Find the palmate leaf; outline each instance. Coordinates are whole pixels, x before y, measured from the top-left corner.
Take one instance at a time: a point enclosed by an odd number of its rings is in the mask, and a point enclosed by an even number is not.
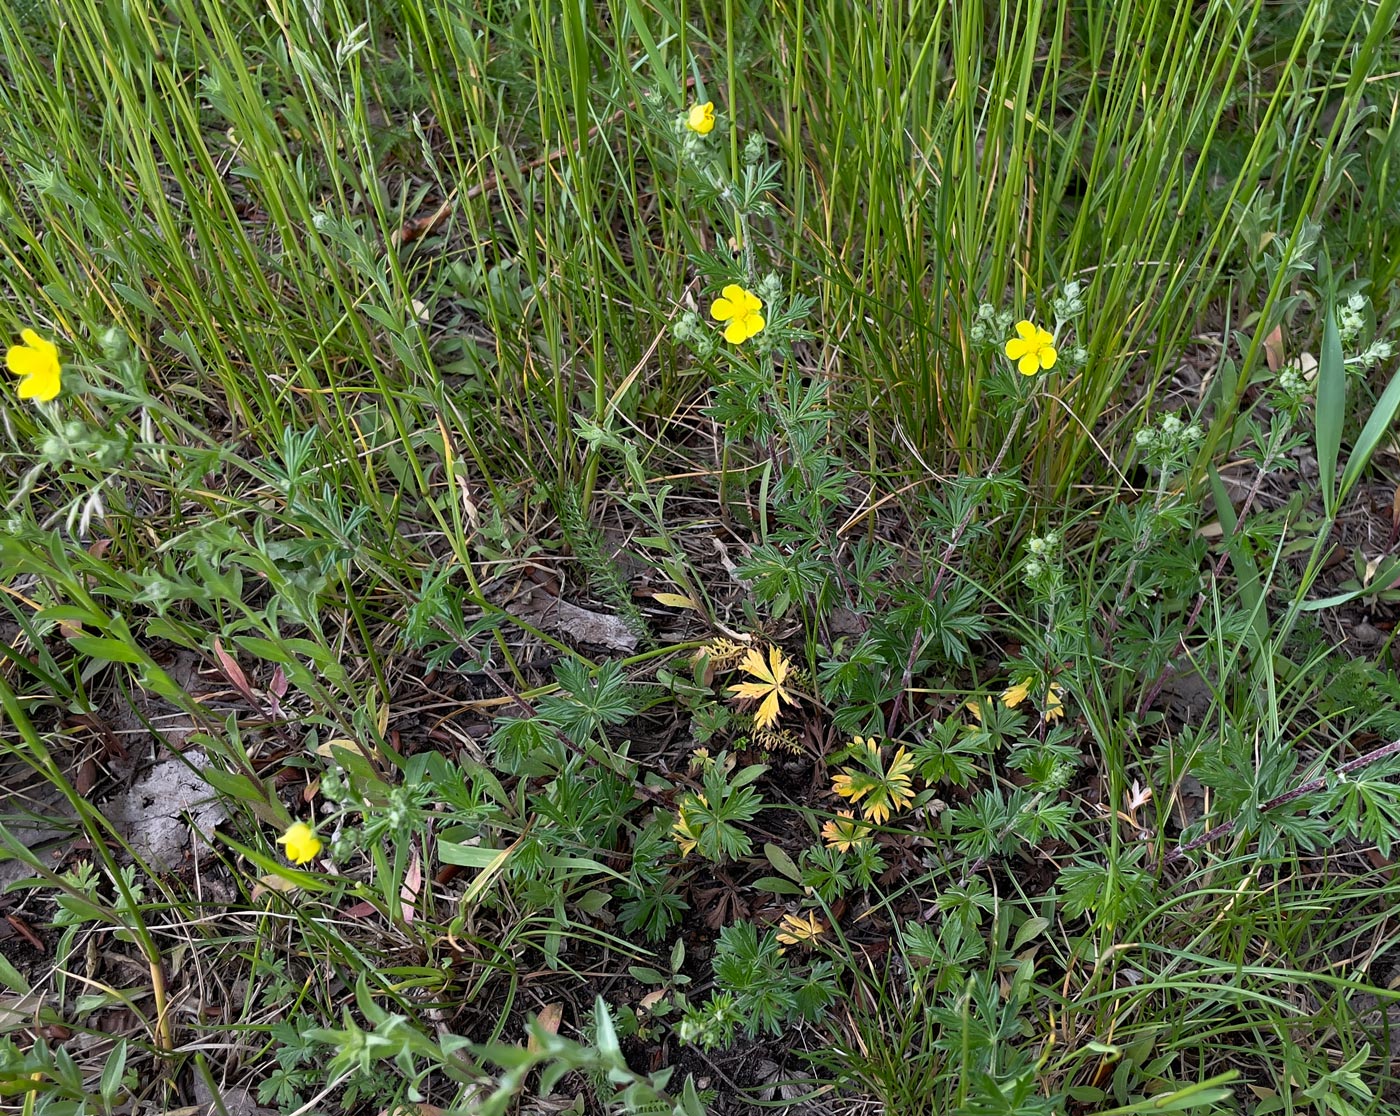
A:
[[[755,726],[760,729],[769,728],[779,719],[781,701],[796,705],[796,699],[785,685],[791,666],[776,645],[770,649],[767,663],[759,649],[750,649],[739,668],[756,680],[730,686],[728,692],[737,697],[757,700],[761,703],[754,716]]]
[[[903,810],[913,803],[912,775],[914,770],[914,760],[903,747],[898,749],[887,768],[882,764],[878,742],[857,737],[852,751],[854,759],[864,768],[847,768],[833,778],[833,789],[836,794],[856,803],[863,799],[862,808],[865,818],[881,825],[889,819],[892,810]]]

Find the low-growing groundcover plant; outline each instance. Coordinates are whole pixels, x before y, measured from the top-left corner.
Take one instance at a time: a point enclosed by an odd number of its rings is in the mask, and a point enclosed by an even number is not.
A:
[[[0,321],[6,340],[0,551],[0,1103],[26,1115],[258,1106],[288,1112],[740,1112],[759,1107],[911,1113],[1385,1112],[1400,1100],[1390,1041],[1396,1007],[1392,859],[1400,824],[1400,685],[1395,678],[1395,181],[1396,4],[720,5],[402,2],[273,5],[79,2],[0,8]],[[152,840],[155,820],[181,823],[174,845]]]

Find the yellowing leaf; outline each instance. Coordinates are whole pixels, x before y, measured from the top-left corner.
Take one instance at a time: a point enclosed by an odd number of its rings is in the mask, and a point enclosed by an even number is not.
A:
[[[800,915],[788,913],[782,917],[779,931],[776,936],[778,941],[785,945],[802,945],[810,948],[825,928],[814,912],[809,912],[805,918]]]
[[[664,988],[653,991],[645,995],[639,1002],[638,1006],[641,1011],[647,1012],[668,995],[668,990]]]
[[[297,891],[298,886],[295,880],[290,879],[272,874],[260,876],[252,890],[251,897],[253,903],[269,892],[289,893]]]
[[[877,824],[882,824],[889,819],[892,810],[903,810],[913,804],[912,776],[914,769],[914,760],[903,746],[896,752],[887,770],[882,764],[878,742],[857,737],[854,758],[858,766],[847,768],[833,778],[833,792],[855,803],[865,799],[862,808],[865,818]]]
[[[563,1010],[563,1004],[559,1002],[554,1002],[544,1006],[537,1015],[536,1020],[541,1030],[551,1035],[557,1035],[562,1020]],[[527,1041],[527,1047],[530,1051],[538,1053],[540,1049],[540,1043],[532,1029]]]
[[[1276,372],[1283,366],[1285,359],[1285,345],[1282,325],[1280,322],[1265,338],[1263,343],[1265,351],[1266,362],[1270,371]]]
[[[656,602],[666,607],[686,609],[699,611],[699,605],[690,597],[682,594],[667,592],[655,592],[652,597]]]
[[[1032,681],[1028,676],[1020,682],[1010,686],[1002,692],[1001,699],[1003,705],[1009,708],[1013,708],[1023,702],[1028,695]]]
[[[757,680],[731,685],[729,692],[737,697],[759,700],[760,704],[754,716],[755,726],[760,729],[769,728],[778,721],[781,701],[796,705],[796,699],[784,686],[791,667],[780,650],[775,646],[769,648],[769,656],[766,664],[760,649],[750,649],[738,668]]]

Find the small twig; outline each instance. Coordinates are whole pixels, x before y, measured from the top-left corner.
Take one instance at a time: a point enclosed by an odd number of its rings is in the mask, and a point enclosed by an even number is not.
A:
[[[912,685],[914,667],[919,653],[922,649],[926,638],[922,628],[918,628],[915,632],[903,673],[900,688],[887,719],[886,736],[893,738],[901,716],[904,697]]]
[[[1260,814],[1289,804],[1306,795],[1326,788],[1331,779],[1348,775],[1352,772],[1393,756],[1400,755],[1399,739],[1340,765],[1330,776],[1323,776],[1309,780],[1284,793],[1264,802],[1260,808]],[[1232,833],[1236,829],[1237,821],[1233,819],[1207,831],[1191,841],[1180,845],[1169,851],[1162,859],[1162,867],[1182,859],[1191,852]]]

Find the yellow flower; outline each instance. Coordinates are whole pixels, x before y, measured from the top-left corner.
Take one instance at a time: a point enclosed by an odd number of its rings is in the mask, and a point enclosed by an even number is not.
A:
[[[1028,695],[1032,679],[1028,677],[1022,681],[1009,687],[1002,692],[1001,699],[1003,705],[1009,708],[1013,708],[1021,703]]]
[[[1048,370],[1056,363],[1057,355],[1052,334],[1024,320],[1015,325],[1017,336],[1006,341],[1004,350],[1007,357],[1016,363],[1022,375],[1033,375],[1042,368]]]
[[[730,284],[723,288],[722,297],[715,301],[710,310],[711,315],[715,320],[729,322],[724,331],[724,338],[732,344],[739,344],[765,329],[766,321],[761,312],[763,305],[758,297],[737,284]]]
[[[780,930],[776,936],[778,941],[786,945],[801,945],[810,948],[826,927],[812,911],[805,917],[789,913],[784,915],[780,924]]]
[[[686,118],[686,126],[692,131],[705,136],[712,131],[715,125],[715,113],[713,101],[693,104],[688,110]]]
[[[784,685],[791,667],[781,652],[776,646],[769,648],[769,659],[766,665],[760,650],[751,648],[739,668],[757,680],[729,686],[729,692],[737,697],[762,700],[754,716],[755,727],[760,730],[770,728],[777,722],[780,712],[780,700],[796,705],[796,699]]]
[[[834,848],[843,853],[869,839],[869,828],[864,822],[855,821],[853,811],[840,810],[837,818],[828,821],[822,826],[821,835],[829,848]]]
[[[277,843],[284,844],[287,858],[294,863],[305,864],[314,859],[322,849],[323,843],[310,826],[303,822],[296,822],[288,828],[284,835],[277,839]]]
[[[27,327],[21,334],[23,345],[13,346],[7,350],[5,359],[6,367],[13,374],[22,378],[17,392],[20,398],[48,402],[55,398],[61,390],[61,367],[56,346]]]
[[[1043,715],[1046,722],[1051,722],[1064,716],[1064,709],[1062,699],[1063,689],[1058,683],[1052,682],[1049,688]]]

